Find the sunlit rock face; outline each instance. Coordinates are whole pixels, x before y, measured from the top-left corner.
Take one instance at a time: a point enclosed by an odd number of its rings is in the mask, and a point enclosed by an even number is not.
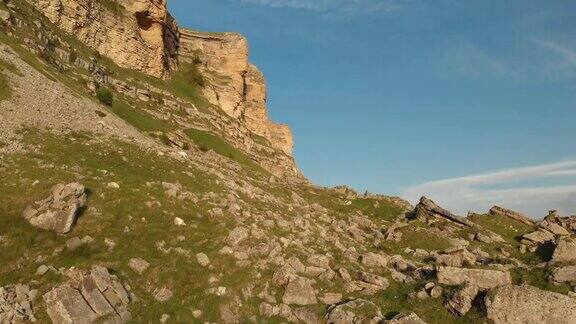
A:
[[[170,71],[177,67],[178,39],[178,29],[175,21],[168,12],[166,6],[166,0],[123,0],[104,2],[93,0],[28,0],[52,22],[65,31],[74,35],[82,42],[104,56],[109,58],[122,67],[138,70],[156,77],[163,78],[168,77]]]

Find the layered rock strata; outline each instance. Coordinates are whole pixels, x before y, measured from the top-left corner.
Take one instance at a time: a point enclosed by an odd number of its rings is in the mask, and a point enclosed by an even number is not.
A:
[[[265,138],[276,148],[288,155],[292,155],[293,143],[292,134],[288,126],[274,123],[269,119],[267,104],[267,90],[264,75],[249,60],[248,43],[244,37],[236,33],[205,33],[184,29],[180,29],[180,61],[185,63],[200,64],[203,73],[209,80],[208,85],[204,90],[204,94],[212,104],[220,106],[226,114],[239,120],[249,130],[255,134]]]
[[[83,43],[102,55],[111,59],[121,67],[138,70],[160,78],[165,78],[169,76],[169,72],[177,67],[178,41],[178,29],[175,21],[168,12],[166,6],[166,0],[120,0],[116,1],[78,0],[27,0],[33,5],[53,23],[64,31],[74,35]]]

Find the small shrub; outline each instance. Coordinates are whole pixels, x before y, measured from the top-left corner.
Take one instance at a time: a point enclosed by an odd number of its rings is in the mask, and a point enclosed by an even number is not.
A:
[[[95,113],[101,118],[103,118],[107,116],[105,113],[98,110],[95,110]]]
[[[168,137],[165,133],[162,133],[159,138],[161,142],[165,145],[170,146],[171,144],[171,142]]]
[[[100,87],[97,91],[96,95],[99,101],[104,104],[108,106],[112,106],[113,102],[113,96],[112,92],[108,89],[104,87]]]
[[[197,56],[194,56],[193,61],[192,61],[194,65],[198,65],[202,63],[201,58],[200,60],[199,56],[195,55]]]
[[[76,51],[72,50],[70,53],[69,58],[69,63],[73,64],[77,61],[78,57],[78,53]]]
[[[204,152],[208,152],[209,150],[209,149],[205,144],[201,144],[199,147],[200,151]]]
[[[182,147],[183,150],[190,150],[190,144],[187,142],[185,142]]]

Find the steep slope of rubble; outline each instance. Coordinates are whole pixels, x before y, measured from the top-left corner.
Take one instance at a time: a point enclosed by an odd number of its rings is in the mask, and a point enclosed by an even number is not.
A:
[[[82,322],[241,323],[283,322],[308,323],[516,323],[539,322],[570,323],[576,312],[576,217],[562,217],[554,212],[539,221],[497,206],[485,214],[456,215],[424,196],[416,207],[398,198],[357,192],[346,187],[324,188],[307,183],[286,151],[248,124],[250,103],[265,109],[265,87],[262,79],[246,89],[245,78],[251,78],[245,40],[234,34],[193,36],[218,38],[213,48],[205,40],[187,41],[189,72],[206,78],[203,88],[180,72],[165,80],[119,67],[113,62],[95,56],[88,45],[71,38],[34,8],[51,1],[10,1],[0,4],[0,72],[11,88],[11,96],[0,103],[0,323],[35,321],[42,323]],[[96,97],[105,88],[114,96],[111,104],[101,103]],[[135,1],[132,5],[166,5],[160,1]],[[230,84],[218,83],[218,77],[235,78]],[[152,18],[151,33],[163,25]]]

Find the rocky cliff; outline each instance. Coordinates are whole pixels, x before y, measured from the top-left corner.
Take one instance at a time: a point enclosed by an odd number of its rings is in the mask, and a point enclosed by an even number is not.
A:
[[[275,124],[269,119],[267,105],[267,90],[264,76],[249,60],[248,43],[244,37],[236,33],[204,33],[180,28],[180,61],[189,63],[200,62],[205,75],[209,80],[208,85],[204,90],[204,94],[210,102],[221,107],[225,113],[243,122],[250,131],[269,140],[273,147],[281,150],[288,155],[292,155],[293,141],[291,132],[287,125]]]
[[[168,78],[173,70],[177,69],[179,61],[184,64],[201,61],[203,73],[208,80],[203,93],[211,103],[220,107],[227,114],[246,126],[248,130],[268,140],[272,146],[288,155],[292,155],[293,143],[291,131],[287,126],[273,123],[268,117],[266,84],[263,74],[248,61],[248,44],[245,38],[236,33],[203,33],[179,28],[167,9],[165,0],[28,0],[52,22],[65,31],[76,36],[79,40],[102,55],[109,58],[122,67],[138,70],[158,78]]]
[[[177,66],[178,36],[178,29],[175,21],[168,12],[166,6],[166,0],[107,0],[103,1],[95,0],[27,0],[46,16],[50,21],[63,30],[73,35],[86,45],[95,50],[100,54],[111,59],[121,67],[138,70],[160,78],[169,77],[169,72]]]

